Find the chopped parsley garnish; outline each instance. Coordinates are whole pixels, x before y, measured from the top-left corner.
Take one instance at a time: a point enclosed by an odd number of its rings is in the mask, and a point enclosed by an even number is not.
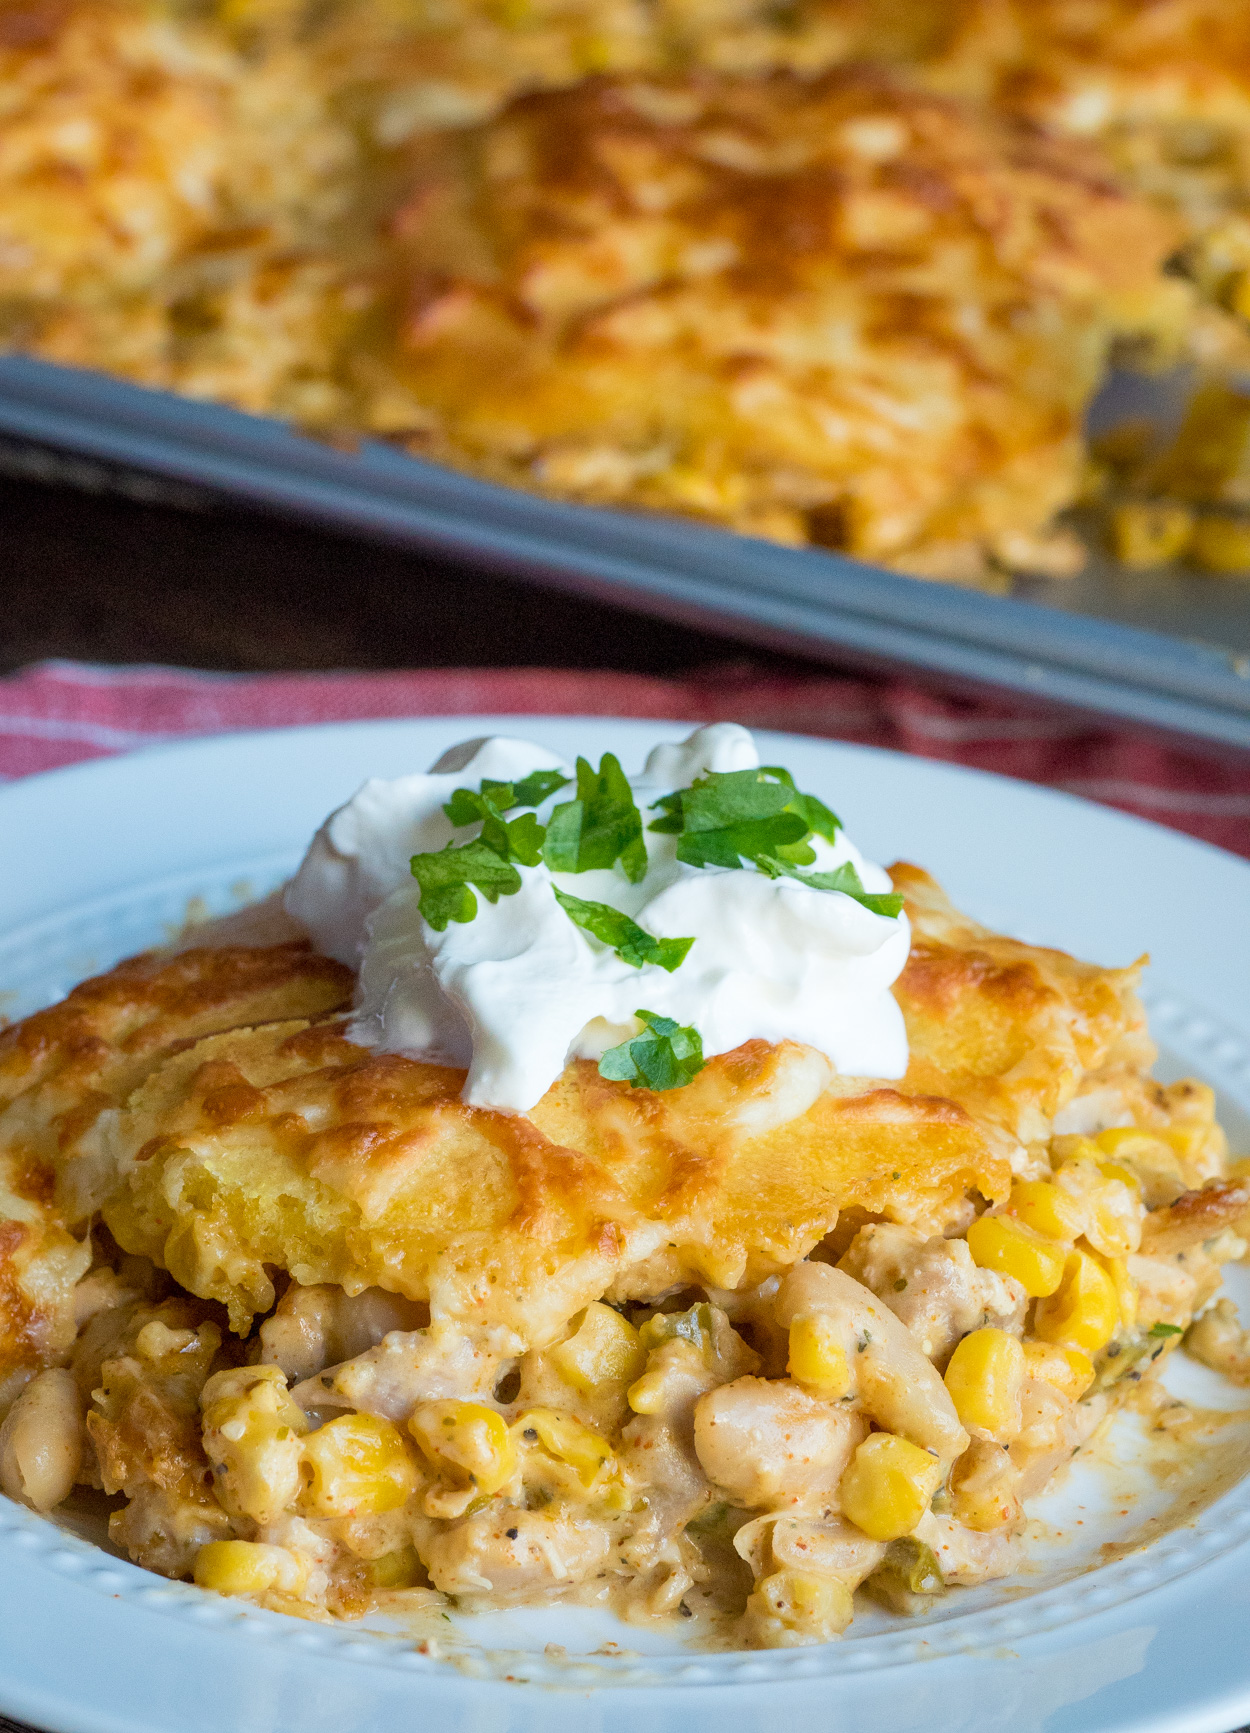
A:
[[[1156,1322],[1149,1331],[1148,1335],[1153,1338],[1167,1338],[1184,1334],[1183,1328],[1178,1326],[1162,1322]]]
[[[577,873],[610,868],[619,860],[629,882],[640,883],[648,868],[641,816],[628,781],[615,755],[604,754],[597,773],[583,757],[576,760],[577,797],[556,807],[547,828],[542,858],[553,872]]]
[[[532,812],[526,812],[514,819],[505,818],[506,807],[501,807],[484,789],[480,794],[467,789],[457,789],[443,809],[450,822],[458,828],[480,821],[483,827],[478,840],[506,861],[535,867],[541,859],[545,832]],[[502,785],[510,793],[511,785]]]
[[[536,866],[542,858],[545,831],[531,810],[511,819],[505,815],[516,808],[535,806],[570,780],[557,770],[538,770],[516,783],[484,780],[478,793],[467,788],[456,789],[442,810],[457,829],[481,822],[479,837],[462,845],[450,843],[441,850],[412,856],[409,866],[421,889],[420,909],[432,929],[444,932],[449,922],[467,923],[475,917],[477,909],[476,889],[493,904],[501,896],[514,894],[522,887],[517,865]]]
[[[704,1066],[701,1039],[696,1029],[639,1008],[635,1014],[647,1027],[642,1033],[608,1050],[599,1061],[598,1073],[608,1079],[622,1081],[659,1092],[686,1086]]]
[[[778,858],[765,855],[757,858],[758,868],[772,878],[786,876],[815,889],[841,892],[851,897],[872,913],[888,917],[897,917],[904,905],[904,897],[898,893],[870,893],[866,891],[853,862],[847,861],[828,872],[805,872]]]
[[[412,871],[421,888],[421,912],[436,931],[475,918],[478,890],[492,903],[522,887],[516,867],[545,863],[551,872],[576,874],[620,866],[631,884],[644,879],[648,864],[642,817],[617,757],[604,753],[597,771],[580,756],[576,764],[576,798],[556,805],[545,828],[532,810],[571,780],[557,769],[536,770],[517,782],[483,781],[479,790],[456,788],[443,810],[456,829],[481,824],[477,839],[411,858]],[[691,866],[736,869],[748,864],[773,879],[786,876],[813,889],[845,893],[874,914],[893,919],[904,906],[900,894],[867,892],[854,865],[848,861],[829,871],[804,871],[817,860],[811,837],[834,841],[841,821],[820,799],[798,790],[789,771],[777,765],[751,770],[707,774],[688,787],[663,796],[653,804],[660,814],[649,826],[653,832],[675,835],[677,859]],[[681,965],[694,939],[657,939],[611,905],[579,899],[552,887],[558,902],[573,921],[635,967],[653,964],[671,972]],[[619,1055],[642,1041],[660,1070],[672,1061],[669,1034],[640,1036],[612,1052]],[[693,1031],[673,1027],[677,1036],[699,1040]]]
[[[461,845],[448,844],[443,850],[412,856],[411,870],[420,887],[421,914],[435,931],[444,931],[450,920],[466,924],[478,913],[474,887],[493,904],[502,895],[514,895],[521,887],[520,875],[511,862],[480,838]]]
[[[507,783],[483,780],[480,791],[502,811],[517,807],[537,807],[551,794],[569,783],[570,778],[561,771],[554,769],[539,769],[530,773],[518,783]]]
[[[835,814],[816,797],[798,792],[788,770],[767,765],[757,770],[707,774],[688,788],[661,797],[654,805],[662,814],[649,826],[653,832],[678,835],[677,858],[689,865],[737,868],[748,862],[773,879],[786,875],[812,888],[845,893],[873,913],[893,919],[901,912],[904,898],[896,893],[867,893],[854,865],[848,860],[829,872],[801,871],[817,859],[808,839],[814,834],[832,842],[841,823]]]
[[[841,820],[816,797],[798,791],[790,773],[781,766],[762,766],[761,774],[775,777],[793,792],[788,809],[804,819],[810,831],[832,842],[841,826]]]
[[[643,929],[627,915],[607,904],[580,899],[553,887],[556,899],[573,922],[615,951],[625,963],[635,967],[653,964],[671,973],[681,964],[694,942],[693,938],[657,938]]]
[[[790,859],[808,865],[816,855],[803,841],[811,832],[806,818],[793,809],[794,789],[759,769],[725,773],[710,773],[686,789],[662,797],[655,804],[664,814],[649,826],[653,832],[678,835],[677,859],[695,867],[740,868],[743,859],[754,860],[762,853],[779,854],[786,851]]]

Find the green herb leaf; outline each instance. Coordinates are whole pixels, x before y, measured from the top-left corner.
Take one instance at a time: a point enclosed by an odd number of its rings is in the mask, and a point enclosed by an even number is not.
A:
[[[786,810],[794,792],[784,784],[764,778],[762,771],[710,773],[687,789],[661,799],[666,814],[652,826],[673,833],[680,816],[677,859],[694,866],[740,867],[743,859],[802,843],[809,830],[804,818]]]
[[[443,809],[450,822],[458,828],[480,821],[483,825],[479,840],[505,860],[531,866],[537,865],[541,858],[545,831],[531,811],[513,820],[505,819],[503,810],[488,793],[458,788]],[[493,784],[494,788],[511,792],[511,785]]]
[[[420,906],[422,915],[435,931],[444,931],[450,921],[465,923],[473,919],[478,909],[473,886],[493,904],[502,895],[514,895],[521,887],[520,875],[512,864],[480,838],[461,845],[448,844],[442,851],[414,855],[411,859],[411,870],[421,889]]]
[[[799,871],[787,861],[761,854],[755,864],[772,879],[786,876],[812,888],[828,891],[837,891],[850,896],[871,912],[888,917],[897,917],[904,905],[903,895],[896,893],[870,893],[866,891],[853,863],[847,860],[831,871],[812,873]]]
[[[768,766],[758,770],[707,774],[688,788],[662,797],[653,805],[662,814],[649,827],[659,834],[678,834],[677,858],[690,865],[735,868],[763,853],[807,865],[817,858],[806,839],[815,833],[832,841],[840,821],[822,802],[797,790],[791,774],[782,767]]]
[[[443,809],[445,815],[454,827],[462,828],[480,821],[486,812],[496,812],[501,816],[501,809],[497,809],[491,797],[466,788],[460,788],[455,790]]]
[[[682,807],[683,791],[677,791],[662,796],[654,802],[649,810],[661,810],[661,817],[654,820],[648,827],[651,832],[661,834],[680,834],[683,828]]]
[[[603,756],[597,773],[586,759],[577,759],[577,799],[556,806],[547,829],[543,858],[552,871],[575,873],[610,868],[619,860],[630,883],[640,882],[648,867],[641,819],[632,791],[618,760],[610,753]]]
[[[648,1026],[644,1032],[607,1051],[600,1060],[598,1069],[602,1076],[659,1092],[686,1086],[704,1066],[701,1038],[695,1029],[639,1008],[634,1014]]]
[[[480,790],[503,812],[515,807],[538,807],[551,793],[568,784],[571,779],[556,769],[541,769],[532,772],[515,784],[483,780]]]
[[[841,826],[841,820],[816,797],[798,791],[790,773],[782,767],[766,766],[761,768],[765,774],[776,777],[794,792],[788,808],[804,818],[810,830],[831,842],[835,839],[836,833]]]
[[[693,938],[659,939],[647,932],[625,914],[609,905],[580,899],[553,887],[556,899],[574,923],[610,947],[628,964],[635,967],[653,964],[671,973],[681,964],[694,942]]]
[[[1148,1335],[1153,1338],[1167,1338],[1184,1334],[1182,1327],[1160,1322],[1156,1322],[1149,1331]]]

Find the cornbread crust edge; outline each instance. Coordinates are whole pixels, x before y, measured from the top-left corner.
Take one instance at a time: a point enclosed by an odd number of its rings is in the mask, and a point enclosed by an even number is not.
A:
[[[274,1303],[273,1271],[288,1270],[298,1282],[380,1287],[430,1304],[434,1315],[507,1326],[531,1344],[548,1340],[575,1311],[606,1292],[623,1299],[698,1280],[724,1289],[753,1284],[806,1256],[848,1209],[938,1232],[962,1219],[971,1193],[998,1200],[1087,1072],[1141,1033],[1131,971],[1107,971],[993,935],[956,913],[927,874],[896,868],[917,924],[916,951],[898,987],[913,1045],[911,1069],[900,1083],[836,1077],[822,1056],[794,1045],[753,1042],[716,1058],[684,1089],[658,1094],[602,1079],[591,1062],[573,1062],[529,1115],[498,1114],[460,1102],[461,1072],[355,1047],[335,1024],[288,1023],[220,1033],[167,1060],[132,1097],[116,1128],[120,1180],[103,1213],[120,1243],[168,1268],[189,1291],[227,1304],[236,1329]]]
[[[711,1061],[690,1086],[662,1097],[603,1080],[591,1062],[574,1062],[528,1117],[468,1107],[459,1100],[463,1073],[357,1048],[331,1028],[283,1025],[213,1037],[165,1063],[131,1101],[118,1129],[121,1182],[103,1216],[122,1246],[153,1258],[193,1292],[225,1302],[237,1329],[273,1304],[272,1267],[287,1269],[300,1283],[337,1282],[351,1292],[373,1285],[429,1302],[433,1315],[508,1326],[529,1342],[544,1342],[576,1311],[641,1268],[647,1286],[702,1279],[725,1287],[758,1280],[800,1259],[834,1224],[840,1206],[884,1202],[926,1222],[948,1219],[970,1187],[1000,1194],[1009,1170],[1003,1153],[953,1103],[908,1099],[889,1089],[838,1097],[820,1095],[828,1071],[801,1047],[754,1042]],[[760,1131],[772,1096],[790,1104],[797,1086],[806,1109]]]
[[[1047,1140],[1055,1115],[1101,1070],[1147,1070],[1157,1056],[1136,989],[1146,957],[1125,968],[1109,969],[1080,961],[1058,950],[1030,945],[995,933],[957,911],[934,880],[920,868],[900,862],[890,869],[894,887],[904,895],[914,934],[909,959],[895,989],[907,1026],[911,1057],[903,1088],[944,1095],[1027,1144]]]
[[[350,973],[299,944],[199,950],[126,962],[0,1038],[0,1130],[7,1153],[43,1174],[46,1221],[61,1232],[102,1203],[104,1221],[126,1251],[145,1253],[195,1295],[224,1303],[237,1330],[274,1304],[276,1273],[357,1292],[373,1285],[430,1305],[434,1314],[506,1326],[533,1344],[549,1339],[581,1306],[607,1292],[623,1299],[696,1280],[725,1289],[751,1285],[807,1256],[847,1210],[939,1232],[966,1216],[971,1195],[1000,1200],[1057,1111],[1100,1066],[1149,1056],[1131,970],[1106,970],[992,934],[955,911],[928,875],[903,865],[893,870],[916,929],[912,956],[896,990],[910,1030],[912,1064],[901,1082],[838,1077],[813,1050],[755,1041],[712,1060],[687,1088],[659,1095],[602,1079],[591,1062],[573,1062],[529,1116],[490,1112],[460,1102],[461,1072],[354,1046],[332,1015],[350,992]]]
[[[172,960],[156,952],[132,959],[74,988],[63,1001],[0,1032],[0,1399],[7,1377],[54,1361],[73,1339],[72,1288],[90,1264],[91,1248],[81,1229],[116,1180],[108,1138],[120,1104],[161,1060],[210,1032],[285,1016],[318,1017],[341,1006],[351,997],[351,973],[300,942],[263,949],[193,949]]]

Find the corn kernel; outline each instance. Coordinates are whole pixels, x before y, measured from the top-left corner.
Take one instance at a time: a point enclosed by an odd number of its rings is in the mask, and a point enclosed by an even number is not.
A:
[[[829,1318],[819,1315],[797,1318],[790,1324],[788,1372],[792,1379],[834,1400],[845,1396],[851,1388],[851,1376],[845,1349],[837,1338],[834,1326]]]
[[[1109,1258],[1093,1251],[1091,1255],[1110,1279],[1115,1291],[1121,1326],[1128,1330],[1134,1329],[1137,1321],[1139,1301],[1139,1285],[1129,1273],[1125,1258]]]
[[[956,1347],[945,1372],[945,1383],[961,1422],[968,1431],[1004,1444],[1015,1438],[1021,1427],[1021,1393],[1025,1372],[1024,1354],[1018,1339],[997,1328],[981,1328],[965,1336]]]
[[[1045,1341],[1075,1348],[1092,1355],[1105,1346],[1115,1332],[1119,1318],[1119,1302],[1111,1279],[1090,1254],[1077,1250],[1068,1256],[1060,1286],[1051,1297],[1043,1299],[1036,1309],[1034,1328],[1036,1335]]]
[[[391,1422],[366,1414],[354,1413],[337,1417],[304,1440],[304,1467],[308,1480],[301,1502],[315,1515],[329,1517],[380,1513],[401,1507],[417,1487],[418,1472],[400,1431]]]
[[[942,1466],[936,1458],[904,1438],[885,1432],[873,1433],[859,1445],[841,1481],[840,1494],[843,1515],[875,1540],[890,1541],[910,1534],[921,1520],[942,1480]]]
[[[1133,1146],[1144,1139],[1151,1141],[1151,1134],[1144,1132],[1136,1126],[1126,1126],[1109,1128],[1097,1134],[1093,1141],[1099,1152],[1115,1161],[1118,1156],[1126,1150],[1131,1152]]]
[[[852,1592],[840,1578],[820,1573],[783,1570],[762,1578],[755,1588],[751,1610],[778,1621],[784,1628],[817,1640],[839,1633],[850,1624],[853,1614]]]
[[[1118,1181],[1123,1184],[1132,1192],[1140,1196],[1143,1188],[1141,1178],[1133,1170],[1114,1160],[1098,1162],[1099,1171],[1106,1179]]]
[[[578,1327],[572,1336],[549,1351],[549,1357],[561,1373],[573,1386],[588,1395],[608,1382],[630,1384],[640,1376],[645,1364],[645,1352],[640,1345],[638,1331],[612,1307],[596,1302],[586,1308]]]
[[[1079,1350],[1050,1342],[1030,1341],[1023,1345],[1026,1369],[1029,1376],[1042,1380],[1073,1401],[1078,1400],[1093,1382],[1095,1371],[1091,1359]]]
[[[1213,500],[1242,468],[1250,435],[1250,399],[1231,383],[1211,378],[1192,394],[1173,444],[1152,467],[1151,484],[1155,490],[1187,500]]]
[[[691,1376],[702,1377],[707,1371],[707,1358],[702,1348],[686,1336],[673,1335],[660,1340],[659,1346],[650,1346],[646,1372],[627,1389],[627,1402],[636,1414],[660,1414],[685,1386]],[[653,1318],[641,1330],[644,1347],[658,1320]]]
[[[307,1579],[307,1564],[286,1548],[238,1540],[210,1541],[199,1548],[194,1561],[193,1576],[197,1586],[227,1595],[259,1595],[274,1587],[289,1593],[298,1593]]]
[[[1181,556],[1194,533],[1194,515],[1185,505],[1168,502],[1139,500],[1125,502],[1115,507],[1110,514],[1113,550],[1117,560],[1131,569],[1142,570],[1166,563]]]
[[[482,1404],[451,1399],[420,1403],[407,1425],[424,1454],[442,1470],[450,1469],[455,1477],[470,1482],[484,1496],[492,1496],[512,1478],[517,1468],[516,1444],[502,1415]]]
[[[1055,1293],[1063,1278],[1065,1253],[1062,1246],[1044,1238],[1029,1227],[1008,1217],[984,1215],[973,1222],[967,1230],[966,1239],[975,1263],[1000,1274],[1015,1277],[1031,1297],[1043,1297]]]
[[[551,1455],[573,1467],[583,1485],[589,1486],[612,1456],[611,1447],[598,1433],[570,1416],[545,1408],[528,1410],[516,1423],[513,1432],[523,1438],[531,1431]]]
[[[647,1415],[660,1412],[665,1403],[668,1381],[660,1368],[647,1371],[628,1388],[627,1398],[630,1407],[636,1414]]]
[[[1045,1181],[1025,1181],[1014,1184],[1004,1212],[1046,1238],[1071,1242],[1083,1232],[1083,1215],[1075,1200],[1055,1185]]]
[[[1237,273],[1229,296],[1230,310],[1246,320],[1250,320],[1250,271],[1243,270]]]
[[[1193,563],[1210,572],[1235,576],[1250,575],[1250,519],[1226,513],[1212,513],[1199,516],[1196,520],[1188,552]]]
[[[1211,1129],[1209,1125],[1174,1125],[1162,1131],[1160,1136],[1182,1160],[1191,1160],[1199,1154],[1207,1140]]]

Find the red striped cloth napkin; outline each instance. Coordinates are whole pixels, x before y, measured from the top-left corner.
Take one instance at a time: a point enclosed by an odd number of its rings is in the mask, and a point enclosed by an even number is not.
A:
[[[744,724],[856,741],[981,768],[1071,791],[1174,827],[1250,857],[1250,754],[1232,758],[1155,742],[1123,729],[1019,709],[1006,702],[964,700],[934,695],[902,679],[878,681],[829,674],[779,673],[740,663],[712,667],[675,679],[593,671],[460,669],[382,673],[223,675],[154,667],[116,668],[49,661],[0,680],[0,778],[7,779],[188,736],[344,720],[474,713],[596,714],[701,721],[732,719]]]

